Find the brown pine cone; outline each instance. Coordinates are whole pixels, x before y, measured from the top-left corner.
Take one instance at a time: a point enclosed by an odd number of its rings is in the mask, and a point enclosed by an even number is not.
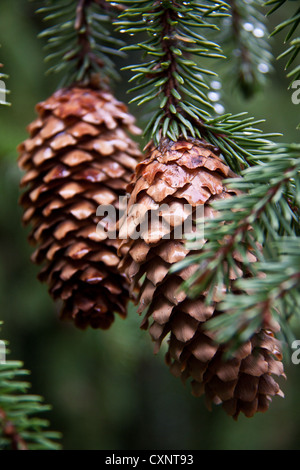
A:
[[[21,181],[21,186],[27,188],[19,200],[24,209],[23,222],[33,227],[28,240],[38,247],[32,257],[33,261],[44,265],[39,275],[39,280],[47,282],[51,296],[62,301],[61,317],[73,320],[77,327],[109,328],[114,319],[114,312],[125,318],[128,298],[128,282],[118,271],[118,240],[110,238],[104,229],[99,230],[102,218],[96,216],[97,206],[112,205],[119,211],[119,197],[126,195],[126,187],[141,156],[138,146],[128,135],[140,133],[124,104],[116,100],[110,92],[75,86],[60,90],[35,107],[39,117],[28,126],[29,138],[19,145],[19,167],[26,172]]]
[[[188,226],[188,231],[195,231],[197,208],[203,207],[205,219],[217,216],[210,203],[221,199],[234,197],[236,193],[227,189],[222,182],[224,178],[236,177],[217,154],[218,150],[206,142],[197,140],[172,142],[166,140],[157,148],[149,146],[146,158],[137,165],[135,176],[129,187],[130,197],[127,214],[119,233],[128,232],[128,238],[124,237],[119,251],[126,250],[120,266],[132,284],[132,290],[138,289],[139,313],[146,312],[141,326],[149,331],[158,351],[164,338],[169,335],[166,361],[172,373],[184,381],[191,379],[192,393],[197,396],[205,394],[207,405],[222,403],[225,410],[236,419],[241,412],[250,417],[258,411],[266,411],[273,395],[283,395],[272,375],[284,375],[279,343],[275,338],[275,325],[257,332],[253,337],[237,350],[230,360],[224,360],[224,352],[228,346],[217,344],[209,330],[205,328],[205,322],[219,314],[218,307],[224,291],[215,291],[212,301],[208,306],[205,292],[194,301],[180,287],[198,267],[194,265],[175,273],[168,272],[173,264],[195,253],[188,250],[184,238],[178,239],[176,234],[188,218],[187,203],[191,208],[194,226]],[[239,272],[230,272],[231,284],[238,277],[247,276],[241,256],[236,252],[234,255]],[[131,237],[135,229],[140,228],[140,237]],[[248,256],[249,262],[256,261],[255,256],[249,251]],[[160,218],[152,216],[155,211],[159,213]],[[133,212],[136,203],[139,209]],[[181,230],[186,235],[187,231]]]

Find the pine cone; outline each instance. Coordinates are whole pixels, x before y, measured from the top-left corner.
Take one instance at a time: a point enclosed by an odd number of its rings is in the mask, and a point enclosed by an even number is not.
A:
[[[140,133],[125,105],[116,100],[110,92],[78,87],[70,87],[56,92],[50,98],[35,107],[39,117],[28,126],[29,138],[19,145],[19,167],[26,172],[21,181],[21,186],[27,188],[19,200],[24,209],[23,222],[32,226],[29,241],[38,247],[31,257],[34,262],[45,265],[39,274],[39,280],[47,282],[51,296],[62,301],[61,317],[73,320],[77,327],[109,328],[114,319],[114,312],[126,317],[126,304],[128,300],[128,284],[125,276],[120,274],[117,268],[119,261],[117,254],[118,240],[109,238],[103,221],[103,230],[97,230],[102,219],[96,216],[97,206],[102,205],[113,205],[118,212],[119,197],[126,195],[126,188],[141,154],[136,143],[128,136],[128,131],[134,134]]]
[[[206,321],[220,314],[218,307],[224,291],[216,291],[210,304],[205,303],[205,292],[194,301],[180,287],[193,273],[197,266],[193,265],[174,273],[169,272],[172,265],[195,253],[188,250],[184,239],[175,237],[175,229],[187,220],[186,204],[191,206],[194,225],[187,230],[195,231],[197,208],[203,206],[205,218],[217,217],[211,203],[221,199],[234,197],[236,193],[227,189],[222,183],[222,179],[236,176],[217,154],[218,150],[206,142],[194,140],[174,142],[166,141],[157,148],[149,146],[147,157],[137,165],[135,176],[129,186],[130,196],[125,227],[128,234],[119,248],[126,251],[120,265],[120,270],[126,274],[132,284],[132,290],[139,288],[140,292],[136,301],[139,305],[139,313],[146,311],[141,327],[149,330],[157,353],[164,338],[169,335],[166,361],[174,375],[185,381],[191,379],[192,393],[197,396],[205,394],[207,406],[211,408],[211,403],[222,404],[227,413],[236,419],[241,412],[250,417],[258,411],[266,411],[272,396],[283,394],[272,375],[284,375],[279,343],[275,338],[276,325],[268,325],[268,329],[262,329],[238,349],[230,360],[224,360],[224,353],[229,345],[218,345],[205,325]],[[240,253],[234,253],[239,272],[230,273],[232,286],[235,278],[247,275]],[[133,227],[143,227],[142,217],[148,221],[137,240],[132,238]],[[249,250],[248,257],[250,262],[255,261],[255,256]],[[132,209],[138,203],[139,220]],[[153,217],[155,211],[159,212],[161,218]]]

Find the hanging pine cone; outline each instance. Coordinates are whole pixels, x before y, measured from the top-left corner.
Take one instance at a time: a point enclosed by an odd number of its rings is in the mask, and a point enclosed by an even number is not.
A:
[[[124,275],[120,274],[117,268],[119,260],[117,255],[118,241],[108,237],[104,230],[97,230],[97,224],[101,223],[101,218],[96,216],[97,206],[102,205],[114,205],[118,211],[119,197],[124,195],[140,154],[137,144],[129,137],[128,132],[135,134],[140,133],[125,105],[116,100],[110,92],[76,86],[57,91],[50,98],[36,106],[38,118],[28,126],[29,138],[19,146],[19,167],[26,171],[20,185],[27,188],[19,200],[24,209],[23,224],[31,223],[32,229],[29,239],[37,248],[32,257],[33,261],[44,265],[39,275],[39,280],[47,282],[51,296],[62,301],[61,317],[73,320],[78,327],[109,328],[114,319],[114,312],[126,317],[126,305],[128,298],[128,285]]]
[[[190,299],[180,287],[193,273],[197,266],[193,265],[174,273],[168,272],[173,264],[186,258],[190,253],[183,238],[179,239],[175,236],[175,227],[183,224],[187,217],[186,204],[191,205],[194,222],[193,231],[196,226],[196,209],[203,205],[205,219],[217,216],[210,204],[221,199],[234,197],[236,193],[227,189],[222,183],[222,179],[236,176],[220,158],[216,149],[202,140],[172,142],[166,141],[157,148],[149,146],[146,158],[137,165],[134,179],[129,186],[130,197],[125,225],[129,237],[123,241],[119,251],[126,250],[119,267],[132,282],[132,289],[139,289],[139,313],[146,311],[141,327],[149,330],[157,353],[164,338],[169,335],[166,361],[174,375],[185,381],[191,379],[192,393],[197,396],[205,394],[207,406],[211,408],[211,403],[222,404],[227,413],[236,419],[241,411],[249,417],[260,411],[266,411],[273,395],[283,395],[272,375],[284,376],[279,343],[275,338],[276,325],[268,325],[268,329],[262,329],[238,349],[230,360],[224,360],[225,345],[217,344],[209,330],[204,328],[205,322],[219,314],[218,307],[223,293],[217,290],[209,306],[205,301],[205,292],[195,300]],[[231,281],[244,274],[241,254],[234,253],[239,272],[230,272]],[[131,236],[134,227],[141,229],[140,237],[133,240]],[[139,220],[132,209],[138,203]],[[150,216],[150,212],[159,211],[160,218]],[[256,261],[255,256],[248,252],[249,262]],[[142,217],[149,222],[143,227]]]

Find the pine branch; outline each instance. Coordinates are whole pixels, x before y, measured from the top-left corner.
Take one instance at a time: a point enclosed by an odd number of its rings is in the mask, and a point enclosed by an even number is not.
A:
[[[60,87],[76,83],[89,85],[94,75],[100,75],[102,81],[112,79],[117,80],[119,76],[115,69],[115,65],[112,56],[123,55],[118,49],[124,44],[111,34],[110,26],[115,15],[122,8],[104,0],[45,0],[46,6],[38,9],[37,12],[44,15],[44,21],[53,24],[43,31],[39,36],[47,39],[48,43],[45,48],[48,52],[45,61],[55,63],[48,69],[48,73],[61,73],[63,77]]]
[[[289,43],[289,47],[277,58],[279,59],[283,58],[288,59],[285,66],[285,70],[288,70],[295,62],[299,55],[300,51],[300,36],[292,38],[294,34],[295,34],[300,23],[300,7],[298,6],[294,14],[288,19],[283,21],[277,25],[271,35],[272,36],[276,35],[282,31],[288,29],[287,33],[284,40],[284,44]],[[287,0],[270,0],[264,3],[267,6],[272,6],[271,10],[268,12],[268,16],[287,3]],[[291,71],[287,75],[287,77],[292,79],[291,85],[296,79],[297,81],[300,77],[300,64],[293,66]]]
[[[300,306],[300,239],[293,237],[281,237],[273,246],[273,260],[256,264],[254,278],[237,280],[234,287],[244,294],[236,296],[229,292],[219,306],[223,314],[206,323],[206,327],[215,333],[217,341],[221,343],[232,342],[232,348],[236,347],[251,337],[254,331],[261,327],[277,322],[280,326],[282,332],[288,343],[292,340],[293,334],[290,324],[292,318],[299,316]]]
[[[215,76],[213,72],[197,64],[196,58],[218,58],[223,57],[220,46],[204,37],[200,32],[205,29],[217,29],[216,25],[212,23],[211,19],[226,14],[227,4],[221,1],[202,3],[170,0],[151,2],[143,0],[139,2],[129,1],[121,2],[128,6],[124,13],[120,15],[117,24],[117,30],[133,35],[142,35],[147,34],[147,38],[141,42],[123,48],[123,50],[138,50],[143,56],[144,62],[127,67],[134,75],[131,80],[137,81],[138,85],[129,91],[134,92],[141,92],[132,101],[140,106],[152,101],[157,110],[153,115],[146,130],[157,143],[162,135],[176,141],[180,135],[196,137],[201,137],[201,122],[209,116],[208,109],[214,109],[207,95],[209,87],[205,76]]]
[[[139,106],[151,106],[149,112],[150,116],[143,134],[149,142],[152,138],[156,146],[164,136],[174,141],[180,138],[203,138],[219,149],[227,163],[233,171],[240,173],[241,169],[251,165],[252,159],[264,144],[270,143],[274,135],[265,135],[255,126],[261,122],[255,122],[253,118],[228,114],[216,117],[209,96],[210,88],[206,77],[216,76],[213,71],[202,66],[202,61],[206,59],[219,59],[222,55],[220,45],[207,39],[200,31],[218,30],[217,23],[221,17],[228,16],[229,6],[224,1],[200,3],[190,1],[179,1],[171,0],[151,2],[145,1],[135,2],[129,0],[121,3],[128,7],[119,17],[116,26],[119,31],[143,39],[122,49],[141,52],[143,62],[125,67],[133,73],[132,81],[136,81],[138,85],[128,91],[137,95],[131,100]]]
[[[207,302],[211,302],[214,290],[226,285],[229,293],[225,298],[222,308],[229,313],[216,319],[211,325],[220,330],[219,338],[220,342],[227,342],[231,333],[231,339],[235,336],[242,342],[253,334],[258,327],[270,320],[269,311],[276,309],[270,300],[290,303],[289,295],[294,296],[294,292],[282,289],[289,284],[290,271],[282,272],[288,258],[282,258],[282,268],[277,276],[262,278],[276,266],[276,274],[279,262],[272,251],[272,246],[277,246],[281,239],[296,240],[300,232],[299,194],[300,184],[300,145],[274,145],[265,149],[267,153],[256,159],[256,164],[242,172],[242,178],[231,179],[227,181],[228,188],[240,191],[241,195],[211,205],[218,211],[218,216],[214,219],[204,221],[204,236],[207,241],[204,243],[191,236],[187,242],[187,248],[195,251],[195,255],[187,257],[172,268],[172,273],[192,265],[197,265],[195,272],[182,286],[191,298],[196,297],[203,291],[208,291]],[[240,273],[242,269],[243,274],[252,273],[251,279],[237,281],[231,288],[232,273]],[[296,287],[298,279],[295,269],[291,275]],[[289,315],[284,305],[283,312],[283,324]],[[272,292],[264,287],[264,283],[269,286]],[[258,286],[262,282],[262,291]],[[280,293],[274,296],[274,292]]]
[[[285,70],[291,69],[287,74],[287,78],[291,79],[289,86],[289,88],[293,87],[293,84],[300,79],[300,65],[299,63],[295,65],[296,60],[300,57],[300,36],[295,37],[294,35],[299,27],[300,21],[300,9],[299,5],[294,14],[288,19],[284,21],[277,25],[271,35],[272,36],[276,35],[282,31],[288,29],[284,42],[289,44],[287,49],[277,57],[278,60],[283,58],[288,61],[286,61]],[[286,4],[286,0],[270,0],[265,3],[266,6],[273,5],[273,8],[269,11],[269,15],[281,7]],[[297,127],[297,129],[300,129],[300,122]]]
[[[261,11],[264,2],[261,0],[254,0],[252,3],[241,0],[229,0],[231,11],[231,16],[222,20],[220,26],[220,32],[219,40],[228,58],[226,62],[228,71],[227,74],[230,80],[234,82],[245,98],[250,98],[266,84],[268,72],[272,71],[272,61],[273,57],[270,44],[267,39],[268,33],[265,22],[265,18]]]
[[[47,405],[43,404],[43,400],[40,396],[30,395],[27,392],[30,387],[29,383],[24,381],[22,377],[27,376],[29,372],[23,369],[23,363],[19,361],[3,360],[0,363],[0,450],[57,450],[61,447],[59,443],[60,433],[49,431],[49,422],[38,417],[39,413],[44,413],[51,408]]]
[[[278,134],[264,134],[258,126],[264,121],[256,121],[251,117],[247,117],[240,119],[248,113],[243,113],[236,115],[228,114],[208,119],[203,123],[202,132],[203,137],[211,143],[217,148],[221,150],[223,158],[232,170],[240,175],[242,169],[254,165],[260,155],[268,155],[268,146],[272,145],[272,141]]]

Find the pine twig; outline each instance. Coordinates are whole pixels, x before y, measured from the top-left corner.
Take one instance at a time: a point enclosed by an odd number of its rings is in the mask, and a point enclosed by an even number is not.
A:
[[[28,375],[29,371],[23,369],[23,363],[19,361],[6,360],[0,362],[0,450],[59,450],[61,446],[59,441],[61,437],[59,433],[48,430],[49,426],[49,421],[38,417],[39,414],[49,411],[50,407],[42,403],[42,397],[35,395],[28,395],[27,390],[31,387],[29,383],[19,378]]]
[[[102,84],[110,79],[118,80],[119,76],[115,68],[115,64],[111,57],[124,55],[119,50],[123,43],[112,35],[110,25],[117,12],[122,11],[122,7],[118,7],[112,2],[107,2],[103,0],[78,0],[74,1],[64,0],[46,0],[46,6],[38,9],[37,13],[44,14],[44,21],[53,24],[40,33],[39,37],[48,39],[45,48],[49,53],[45,56],[45,61],[55,63],[48,69],[48,73],[55,73],[62,74],[63,78],[59,86],[61,87],[76,83],[85,85],[91,83],[96,75],[100,75]]]
[[[265,86],[268,74],[272,69],[272,62],[273,56],[271,52],[271,46],[268,40],[268,33],[264,16],[261,10],[263,4],[263,0],[255,0],[252,2],[245,2],[242,0],[229,0],[231,16],[222,20],[220,27],[220,36],[219,40],[222,44],[225,52],[228,57],[226,63],[226,75],[237,87],[245,98],[251,98],[260,90]]]
[[[217,75],[211,70],[203,67],[202,61],[206,59],[218,59],[224,57],[220,45],[208,39],[201,31],[218,31],[218,20],[223,17],[228,17],[229,5],[225,2],[208,2],[200,5],[196,2],[176,1],[172,0],[152,2],[145,1],[135,2],[129,0],[123,3],[127,8],[117,19],[116,26],[119,31],[143,39],[123,48],[124,50],[138,51],[141,55],[141,62],[126,67],[133,75],[130,81],[136,81],[138,85],[128,91],[137,95],[130,101],[140,106],[151,106],[147,115],[148,122],[144,130],[144,135],[148,141],[152,139],[156,145],[165,137],[175,141],[181,138],[203,138],[221,150],[224,159],[234,172],[240,173],[241,169],[251,165],[251,161],[257,152],[261,152],[262,144],[271,143],[270,138],[275,136],[264,134],[254,126],[260,123],[242,114],[234,116],[229,113],[216,117],[209,96],[210,88],[206,76],[211,77]]]
[[[215,76],[214,72],[198,65],[193,57],[204,58],[218,58],[223,57],[220,46],[214,42],[208,40],[198,32],[204,29],[218,29],[209,18],[226,14],[227,4],[221,1],[210,2],[206,5],[201,5],[196,2],[187,2],[171,0],[165,1],[149,2],[144,0],[139,2],[129,1],[123,2],[128,8],[120,15],[116,25],[118,30],[133,35],[147,35],[143,42],[124,47],[123,50],[138,50],[142,55],[145,62],[127,67],[134,75],[130,81],[136,80],[138,85],[129,92],[141,92],[130,102],[136,102],[138,106],[151,102],[158,109],[153,114],[145,130],[157,144],[161,137],[167,137],[173,140],[177,140],[179,135],[197,137],[201,136],[201,124],[205,118],[209,116],[208,110],[214,108],[207,96],[208,85],[204,75]]]
[[[13,423],[7,418],[7,414],[4,410],[0,408],[0,421],[2,429],[2,431],[4,439],[7,439],[10,444],[11,450],[28,450],[27,444],[24,440],[20,435]]]
[[[230,179],[227,183],[228,188],[237,190],[242,193],[233,199],[212,204],[213,208],[219,212],[215,219],[204,221],[205,237],[206,241],[203,246],[192,236],[187,239],[187,249],[195,250],[195,254],[178,263],[172,269],[172,273],[192,265],[198,265],[197,271],[181,286],[192,299],[207,289],[212,295],[215,286],[222,285],[230,286],[230,271],[237,272],[241,269],[252,272],[251,278],[236,281],[226,295],[221,307],[223,313],[209,323],[209,328],[215,329],[220,333],[216,336],[220,342],[227,342],[235,337],[242,342],[250,338],[256,328],[264,326],[277,315],[275,306],[280,302],[283,328],[287,329],[286,322],[290,315],[290,295],[295,297],[300,306],[299,290],[290,292],[291,285],[295,289],[299,280],[297,266],[293,271],[286,269],[288,257],[283,257],[281,266],[278,255],[272,251],[272,246],[278,246],[281,240],[285,240],[287,246],[294,241],[299,244],[300,222],[299,199],[300,177],[300,146],[296,144],[286,146],[273,144],[268,150],[269,155],[262,158],[242,173],[242,178]],[[295,248],[295,264],[300,259]],[[247,255],[245,246],[252,256]],[[212,297],[208,293],[207,302]],[[242,258],[244,263],[238,263]]]
[[[271,37],[279,33],[284,30],[289,29],[285,36],[284,43],[289,43],[288,47],[283,53],[279,55],[277,59],[288,58],[285,66],[285,70],[288,70],[294,64],[300,53],[300,37],[293,37],[298,29],[300,22],[300,8],[299,5],[295,12],[290,18],[283,21],[276,26],[274,30],[271,34]],[[287,3],[287,0],[270,0],[265,2],[265,6],[272,6],[271,10],[267,13],[270,15]],[[287,77],[292,79],[290,86],[296,80],[300,79],[300,64],[293,66],[292,70],[288,73],[287,72]]]
[[[250,279],[237,280],[234,287],[243,293],[237,296],[227,292],[220,306],[221,315],[208,322],[206,327],[215,333],[217,341],[221,343],[232,342],[234,348],[240,342],[248,339],[256,328],[277,322],[287,342],[290,342],[293,337],[292,329],[290,325],[291,319],[299,315],[300,303],[300,292],[299,288],[300,278],[300,261],[299,254],[300,250],[299,237],[281,237],[273,246],[273,260],[262,263],[256,263],[254,276]],[[238,341],[233,339],[238,337]]]

